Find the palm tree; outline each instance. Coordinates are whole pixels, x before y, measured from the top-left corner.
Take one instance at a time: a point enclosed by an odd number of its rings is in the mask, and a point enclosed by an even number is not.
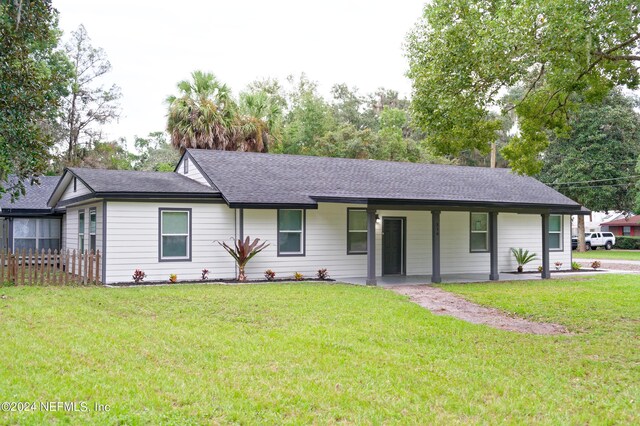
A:
[[[173,145],[182,151],[188,148],[203,148],[223,150],[236,150],[236,146],[238,115],[238,108],[231,96],[230,89],[225,84],[221,84],[213,74],[195,70],[192,74],[192,81],[184,80],[178,83],[179,96],[170,96],[166,99],[169,106],[167,128]]]
[[[192,81],[180,81],[177,86],[180,92],[179,96],[171,96],[166,99],[169,106],[167,127],[173,145],[182,151],[188,148],[198,148],[222,150],[234,150],[258,152],[267,152],[270,136],[278,135],[282,116],[280,108],[262,91],[241,94],[240,107],[232,97],[229,87],[219,82],[213,74],[195,70],[192,74]]]
[[[240,122],[239,141],[238,146],[241,151],[267,152],[272,138],[276,144],[279,139],[282,121],[282,112],[279,106],[269,98],[265,91],[244,93],[240,95],[240,111],[241,115]]]

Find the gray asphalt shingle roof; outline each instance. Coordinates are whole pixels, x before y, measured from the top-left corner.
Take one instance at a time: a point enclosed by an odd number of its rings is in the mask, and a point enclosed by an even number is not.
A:
[[[79,168],[70,168],[69,170],[89,186],[95,193],[120,193],[171,194],[219,194],[216,189],[203,185],[178,173],[145,171],[135,171]]]
[[[219,189],[230,205],[255,204],[282,204],[315,205],[318,199],[348,199],[368,201],[411,201],[421,203],[472,203],[520,205],[559,206],[575,209],[581,208],[577,203],[531,177],[518,175],[507,169],[494,169],[486,168],[333,158],[189,149],[188,153]]]
[[[24,209],[45,210],[50,210],[50,208],[47,204],[48,199],[55,188],[61,176],[42,176],[38,178],[40,184],[31,185],[28,181],[24,183],[26,192],[26,194],[21,196],[12,203],[10,194],[3,194],[2,198],[0,198],[0,209],[5,210],[11,209],[20,210]]]

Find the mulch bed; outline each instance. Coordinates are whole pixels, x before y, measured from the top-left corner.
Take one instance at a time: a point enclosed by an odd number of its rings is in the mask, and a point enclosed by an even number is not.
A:
[[[600,268],[596,270],[590,269],[568,270],[555,270],[549,271],[553,274],[562,273],[570,273],[593,272],[607,272],[607,271]],[[519,275],[536,274],[540,274],[540,272],[538,271],[525,271],[521,272],[513,271],[509,271],[505,272],[500,272],[506,274]]]
[[[329,278],[325,279],[311,278],[305,278],[299,281],[292,278],[277,278],[279,279],[268,280],[264,279],[258,280],[253,280],[239,281],[235,279],[218,279],[196,280],[186,280],[174,282],[164,281],[144,281],[137,283],[131,281],[125,282],[120,282],[107,284],[108,287],[131,287],[146,286],[169,285],[202,284],[221,284],[225,285],[232,284],[258,284],[281,283],[312,282],[335,282],[335,280]]]

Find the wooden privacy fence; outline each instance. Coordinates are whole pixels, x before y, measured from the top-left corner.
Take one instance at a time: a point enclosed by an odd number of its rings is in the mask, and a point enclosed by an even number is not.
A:
[[[41,285],[96,284],[101,283],[101,256],[100,251],[92,252],[94,250],[82,252],[74,250],[45,250],[37,251],[30,249],[15,252],[7,251],[0,252],[0,283],[12,283],[16,285]]]

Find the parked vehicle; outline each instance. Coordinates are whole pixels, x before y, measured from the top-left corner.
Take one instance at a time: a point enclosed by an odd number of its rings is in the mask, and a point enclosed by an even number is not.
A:
[[[586,250],[595,250],[599,247],[603,247],[607,250],[611,250],[616,241],[615,235],[610,232],[595,232],[591,233],[585,233],[585,240]],[[578,243],[577,237],[572,237],[572,249],[576,250]]]

